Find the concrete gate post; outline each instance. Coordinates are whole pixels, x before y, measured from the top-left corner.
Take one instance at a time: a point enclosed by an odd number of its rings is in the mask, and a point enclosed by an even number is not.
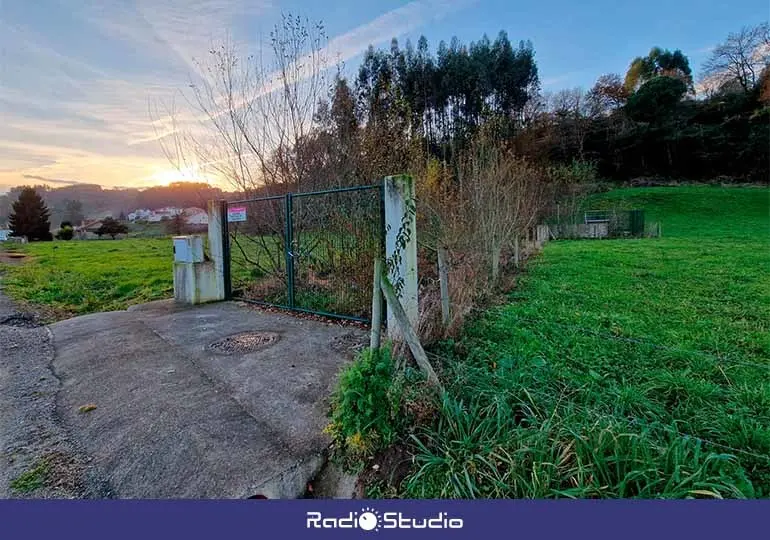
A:
[[[407,175],[385,177],[384,185],[385,241],[387,266],[389,279],[396,290],[407,317],[416,332],[418,328],[419,316],[417,262],[417,246],[415,188],[413,177]],[[389,338],[395,341],[403,341],[403,336],[389,304],[387,310],[387,326]]]
[[[228,285],[225,281],[226,277],[225,266],[230,262],[225,260],[224,231],[227,217],[226,212],[226,207],[224,201],[216,201],[212,200],[208,202],[208,238],[209,254],[213,264],[215,276],[217,300],[223,300],[227,299],[227,291]]]
[[[224,217],[221,210],[221,204],[217,201],[208,201],[208,237],[210,258],[206,259],[203,252],[203,240],[199,235],[173,237],[174,253],[174,297],[177,302],[188,304],[198,304],[226,299],[224,249],[222,231]]]

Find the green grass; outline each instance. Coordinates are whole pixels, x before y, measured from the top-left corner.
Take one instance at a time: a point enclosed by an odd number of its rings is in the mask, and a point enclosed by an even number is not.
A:
[[[531,265],[508,305],[493,310],[471,326],[461,343],[446,347],[450,358],[443,367],[448,390],[438,423],[416,437],[417,466],[405,485],[405,495],[427,497],[770,497],[770,197],[767,189],[693,187],[616,190],[601,196],[592,205],[645,207],[648,219],[662,222],[664,237],[655,239],[552,242]]]
[[[50,465],[47,460],[41,459],[30,469],[24,472],[10,482],[10,486],[13,491],[19,494],[27,494],[32,492],[43,486],[48,477],[50,469]]]
[[[57,317],[103,311],[124,309],[130,305],[173,296],[173,255],[171,239],[148,239],[69,241],[33,243],[21,246],[15,244],[13,249],[26,253],[32,259],[20,265],[4,267],[3,287],[5,292],[15,299],[46,308],[52,308]]]

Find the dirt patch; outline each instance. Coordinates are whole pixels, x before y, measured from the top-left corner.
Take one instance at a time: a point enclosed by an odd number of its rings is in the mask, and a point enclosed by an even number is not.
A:
[[[0,264],[17,265],[22,264],[28,257],[27,255],[22,253],[11,251],[0,251]]]
[[[335,325],[345,327],[357,328],[368,331],[370,327],[368,324],[350,320],[333,318],[315,314],[295,311],[274,306],[269,306],[243,301],[236,301],[237,305],[261,312],[279,314],[283,313],[289,315],[293,318],[320,322],[324,322],[328,325]]]
[[[0,325],[13,326],[23,328],[33,328],[41,326],[42,324],[39,317],[35,314],[27,313],[15,313],[5,317],[0,317]]]
[[[350,332],[334,338],[330,347],[335,351],[354,355],[368,345],[368,341],[366,336],[359,332]]]
[[[356,498],[367,498],[371,496],[371,488],[379,489],[378,498],[397,497],[401,491],[401,485],[411,470],[413,457],[406,445],[395,443],[372,459],[358,477],[355,488]]]
[[[54,451],[44,455],[28,469],[11,481],[10,486],[15,495],[36,498],[80,498],[86,496],[86,489],[83,481],[86,468],[82,461],[70,453],[59,451]]]

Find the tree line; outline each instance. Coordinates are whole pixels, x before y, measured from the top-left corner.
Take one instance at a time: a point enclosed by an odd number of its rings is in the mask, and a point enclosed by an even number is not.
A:
[[[317,112],[317,129],[300,143],[317,171],[326,169],[329,177],[371,178],[397,170],[413,170],[415,162],[433,159],[457,171],[469,142],[482,130],[518,154],[540,163],[565,164],[583,160],[594,164],[600,177],[620,181],[641,177],[664,177],[695,180],[722,178],[738,181],[767,181],[769,172],[770,88],[769,84],[770,34],[766,23],[730,34],[725,42],[716,47],[703,67],[699,84],[695,85],[688,57],[681,51],[653,47],[647,55],[632,59],[625,75],[607,74],[600,76],[591,90],[569,89],[549,94],[541,93],[532,43],[522,41],[514,48],[504,31],[492,42],[486,37],[466,45],[455,39],[439,44],[435,56],[422,36],[415,49],[408,40],[403,48],[394,38],[389,50],[368,49],[355,77],[336,76],[329,98],[322,102]]]

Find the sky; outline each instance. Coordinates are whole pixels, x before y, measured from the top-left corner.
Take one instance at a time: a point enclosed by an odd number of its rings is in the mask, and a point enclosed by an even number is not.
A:
[[[200,75],[196,59],[205,58],[210,47],[226,39],[255,51],[282,13],[288,12],[323,21],[332,56],[344,63],[347,73],[354,73],[367,45],[387,46],[394,36],[402,42],[425,35],[432,49],[455,35],[465,43],[506,30],[512,42],[531,39],[544,92],[575,87],[590,88],[599,75],[612,72],[623,75],[633,57],[646,54],[652,46],[683,50],[696,73],[711,49],[732,31],[770,19],[768,0],[646,0],[642,2],[599,0],[570,1],[460,0],[371,1],[347,0],[0,0],[0,193],[15,185],[45,183],[54,187],[86,182],[107,187],[145,187],[198,178],[192,171],[178,171],[163,154],[149,106],[168,103]]]

